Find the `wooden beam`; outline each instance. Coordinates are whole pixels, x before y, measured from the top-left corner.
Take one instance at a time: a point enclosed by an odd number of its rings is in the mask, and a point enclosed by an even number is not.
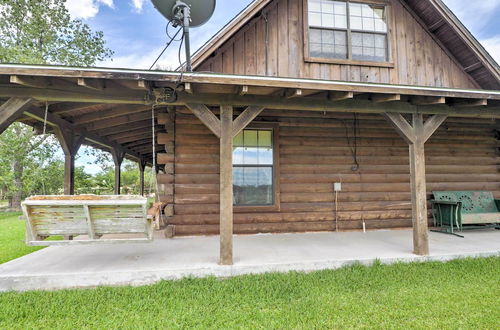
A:
[[[84,128],[89,131],[95,131],[105,129],[109,129],[116,126],[126,125],[130,125],[132,123],[141,121],[145,120],[149,120],[150,126],[152,121],[151,119],[152,115],[149,111],[134,113],[131,114],[123,115],[106,120],[102,121],[94,121],[78,126]]]
[[[49,78],[44,77],[22,76],[17,75],[13,75],[11,76],[10,77],[10,83],[20,85],[27,87],[38,88],[46,88],[50,86],[51,82]]]
[[[446,98],[444,97],[423,96],[422,96],[416,96],[411,98],[411,103],[414,105],[431,105],[446,104]]]
[[[104,90],[105,86],[104,80],[98,79],[97,79],[78,78],[77,83],[77,85],[83,87],[94,90],[100,90],[98,91]]]
[[[114,142],[104,137],[102,137],[87,131],[84,129],[76,127],[67,121],[49,112],[47,116],[47,124],[53,127],[59,127],[68,131],[72,131],[76,135],[85,136],[85,140],[89,142],[106,148],[113,149],[120,149],[127,154],[133,158],[138,159],[143,158],[138,154],[129,149],[125,148]],[[45,113],[42,109],[38,108],[31,107],[25,111],[25,114],[43,123]]]
[[[447,116],[445,115],[435,115],[427,119],[423,127],[423,132],[422,130],[421,135],[422,143],[426,143],[428,140],[442,124],[447,118]]]
[[[205,105],[201,104],[187,103],[186,105],[193,113],[203,123],[219,138],[221,137],[221,126],[220,121]]]
[[[244,86],[239,86],[238,91],[238,95],[243,96],[249,93],[249,87],[246,85],[242,85]]]
[[[73,117],[73,124],[78,126],[92,122],[97,121],[118,117],[130,114],[138,113],[147,111],[151,111],[151,106],[147,105],[120,105],[110,109],[102,110],[95,111],[90,113],[79,116]]]
[[[87,110],[101,104],[96,103],[74,102],[68,103],[64,102],[66,103],[61,103],[51,104],[50,107],[50,112],[54,114],[63,114],[70,113],[76,111]],[[108,108],[113,106],[108,104]]]
[[[64,195],[74,195],[74,176],[75,158],[86,136],[80,135],[75,135],[73,131],[67,130],[67,128],[63,128],[56,126],[54,130],[56,137],[57,137],[65,155],[64,188]]]
[[[234,106],[263,106],[267,109],[276,109],[291,110],[348,112],[371,113],[397,112],[402,113],[445,114],[456,117],[500,118],[500,106],[460,108],[451,108],[445,104],[431,105],[419,108],[409,103],[390,103],[380,104],[363,100],[347,100],[336,102],[323,98],[315,97],[288,99],[274,96],[252,95],[241,96],[227,93],[223,98],[218,94],[201,94],[191,95],[181,93],[176,101],[167,105],[173,106],[178,105],[183,106],[189,103],[215,105],[226,104]],[[31,97],[40,101],[75,102],[81,102],[123,104],[145,104],[146,94],[131,90],[125,92],[108,89],[104,92],[98,93],[83,93],[79,91],[67,91],[18,87],[0,86],[0,97]],[[496,95],[485,93],[470,93],[442,92],[449,97],[499,99]],[[384,88],[378,88],[377,93],[390,93]],[[406,90],[402,95],[410,95],[416,91]]]
[[[371,96],[371,100],[376,103],[383,103],[388,102],[401,101],[401,95],[399,94],[374,94]]]
[[[344,100],[353,99],[354,97],[354,93],[352,92],[346,92],[332,91],[328,93],[328,100],[333,101],[340,101]]]
[[[0,106],[0,134],[19,118],[22,116],[25,110],[31,107],[33,100],[28,98],[11,98],[1,105]]]
[[[410,168],[410,175],[412,206],[413,226],[413,235],[414,253],[418,255],[429,255],[429,250],[427,204],[426,176],[425,171],[425,154],[424,147],[425,143],[444,121],[447,117],[444,115],[436,115],[431,117],[424,123],[422,114],[412,114],[412,126],[399,114],[384,114],[384,116],[396,129],[405,139],[409,144]]]
[[[145,195],[145,184],[144,175],[146,164],[146,162],[142,160],[138,162],[140,174],[140,195],[143,196]]]
[[[401,114],[397,113],[386,113],[382,114],[391,125],[395,128],[399,135],[403,137],[407,143],[411,144],[415,142],[416,140],[415,132],[412,126],[408,122]]]
[[[233,265],[233,173],[232,163],[233,143],[233,108],[230,106],[221,106],[220,125],[220,130],[221,134],[220,139],[220,264],[225,265]]]
[[[119,150],[112,149],[111,152],[115,166],[115,177],[114,194],[116,195],[120,195],[121,191],[121,165],[123,161],[125,154],[123,151]]]
[[[439,19],[439,20],[429,26],[428,28],[430,32],[434,32],[446,23],[445,22],[443,19]]]
[[[234,137],[257,117],[264,109],[263,107],[259,107],[251,106],[247,108],[234,120],[233,127],[232,135]]]
[[[479,99],[475,100],[473,99],[469,100],[465,99],[466,100],[463,99],[459,100],[454,100],[449,103],[450,106],[453,107],[463,108],[468,107],[483,107],[488,105],[488,100],[486,99]]]

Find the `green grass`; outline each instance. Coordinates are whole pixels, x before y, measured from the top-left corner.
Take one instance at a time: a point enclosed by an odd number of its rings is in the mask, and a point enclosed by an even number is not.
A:
[[[43,247],[30,247],[25,244],[25,228],[24,221],[20,221],[18,217],[22,214],[20,213],[0,213],[0,264],[20,257],[33,252],[42,248]]]
[[[307,274],[297,273],[243,276],[222,280],[212,278],[162,282],[153,286],[135,287],[104,288],[50,292],[0,293],[0,328],[11,329],[40,328],[100,328],[215,328],[330,328],[467,329],[498,329],[500,322],[500,258],[458,260],[447,263],[398,264],[389,266],[377,264],[372,267],[353,266],[334,271],[324,271]]]

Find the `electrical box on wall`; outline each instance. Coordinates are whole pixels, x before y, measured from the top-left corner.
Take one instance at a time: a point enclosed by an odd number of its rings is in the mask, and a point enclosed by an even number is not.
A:
[[[334,191],[338,191],[337,192],[342,190],[342,184],[340,183],[334,183]]]

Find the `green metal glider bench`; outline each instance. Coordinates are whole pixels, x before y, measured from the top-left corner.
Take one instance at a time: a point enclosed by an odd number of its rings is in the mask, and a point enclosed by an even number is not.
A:
[[[493,227],[500,228],[500,200],[496,200],[491,192],[483,191],[433,191],[432,212],[434,220],[434,225],[442,229],[437,231],[463,237],[455,232],[466,229]]]

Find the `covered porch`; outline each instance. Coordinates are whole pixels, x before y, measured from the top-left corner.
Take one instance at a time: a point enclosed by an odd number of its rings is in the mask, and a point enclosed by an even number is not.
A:
[[[92,287],[104,285],[147,285],[162,280],[169,280],[187,277],[204,277],[209,276],[224,277],[272,272],[309,271],[338,268],[356,263],[370,265],[377,260],[385,264],[399,262],[444,261],[460,258],[496,256],[500,255],[500,242],[497,230],[469,231],[463,239],[431,232],[429,238],[432,248],[429,256],[415,256],[412,252],[412,230],[382,230],[378,231],[362,232],[243,235],[234,235],[234,266],[218,266],[219,241],[217,236],[165,238],[159,233],[157,239],[153,243],[145,244],[136,243],[124,245],[92,246],[50,247],[12,261],[0,266],[0,291],[48,290],[55,289]]]
[[[146,164],[160,163],[158,179],[161,189],[161,200],[168,205],[166,213],[167,217],[176,215],[176,195],[185,183],[177,181],[176,106],[188,111],[206,126],[217,140],[217,183],[207,188],[218,206],[216,211],[217,225],[220,238],[219,253],[212,251],[210,261],[224,265],[233,265],[233,226],[234,222],[233,207],[232,162],[233,138],[266,110],[287,112],[298,111],[317,115],[334,113],[367,114],[386,120],[404,140],[409,151],[408,166],[410,189],[405,193],[411,195],[412,235],[393,243],[413,247],[413,253],[423,256],[429,255],[428,217],[425,154],[424,145],[447,118],[483,118],[493,121],[500,117],[500,91],[454,89],[336,81],[195,73],[163,72],[8,65],[0,65],[0,98],[5,102],[0,109],[0,126],[2,130],[12,122],[18,120],[38,128],[46,121],[63,145],[66,156],[66,192],[72,194],[74,153],[83,142],[113,152],[117,169],[124,156],[138,161],[143,169]],[[484,178],[498,184],[495,175]],[[157,253],[168,254],[169,246]],[[302,231],[306,232],[310,230],[305,223]],[[206,239],[208,244],[215,241],[212,237]],[[381,180],[388,175],[379,175],[376,180]],[[497,166],[496,158],[489,166]],[[397,235],[397,230],[385,235]],[[488,157],[494,159],[490,149]]]

